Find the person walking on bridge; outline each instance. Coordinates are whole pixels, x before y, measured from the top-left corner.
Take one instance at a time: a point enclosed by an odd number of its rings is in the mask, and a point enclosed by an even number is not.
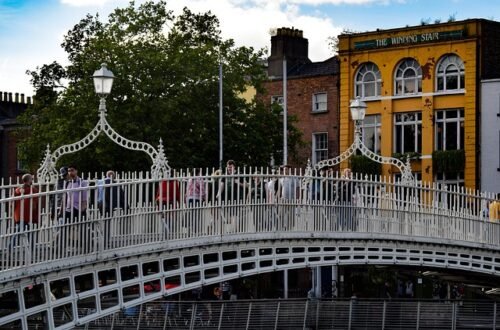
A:
[[[38,189],[33,186],[33,178],[31,174],[24,174],[22,177],[22,186],[15,189],[14,193],[14,197],[22,197],[14,201],[14,212],[13,216],[14,224],[14,234],[12,238],[11,247],[14,247],[18,244],[20,236],[24,234],[27,239],[27,244],[34,244],[35,240],[29,236],[37,234],[34,232],[29,232],[30,229],[33,229],[32,226],[38,224],[39,217],[38,206],[38,197],[30,195],[38,193]]]
[[[88,203],[88,190],[83,188],[88,188],[88,181],[81,179],[78,175],[78,170],[76,165],[70,165],[68,168],[69,180],[66,184],[65,224],[66,226],[66,237],[64,238],[69,245],[67,253],[71,253],[77,251],[81,253],[90,252],[89,250],[92,239],[88,235],[91,231],[85,229],[86,214]]]

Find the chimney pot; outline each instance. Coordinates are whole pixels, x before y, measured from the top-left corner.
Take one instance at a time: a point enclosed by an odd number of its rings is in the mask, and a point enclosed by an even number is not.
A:
[[[19,93],[15,93],[15,103],[19,103]]]
[[[8,96],[9,102],[12,102],[13,100],[13,96],[11,92],[7,94],[9,95]]]
[[[21,94],[21,98],[20,101],[23,105],[25,102],[25,96],[22,92]]]

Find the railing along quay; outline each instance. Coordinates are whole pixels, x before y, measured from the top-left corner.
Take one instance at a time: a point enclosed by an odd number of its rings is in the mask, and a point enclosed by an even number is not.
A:
[[[304,174],[300,171],[275,173],[268,169],[242,169],[232,174],[222,174],[198,170],[178,171],[168,179],[156,180],[138,175],[122,175],[107,184],[91,179],[87,188],[57,189],[51,184],[34,184],[39,193],[14,196],[14,190],[19,184],[4,185],[0,187],[0,279],[4,281],[34,272],[32,266],[59,269],[67,261],[78,257],[92,262],[127,251],[136,254],[156,248],[167,248],[177,242],[186,242],[191,240],[192,244],[207,244],[249,235],[256,240],[259,236],[274,237],[308,233],[321,235],[367,233],[402,239],[411,238],[433,239],[451,244],[475,244],[484,248],[497,249],[500,245],[500,224],[490,221],[485,213],[494,196],[462,188],[420,183],[410,185],[384,178],[355,176],[351,178],[345,178],[330,172]],[[13,220],[17,211],[27,225],[15,227]],[[82,203],[86,199],[88,205],[83,212]]]
[[[301,329],[305,330],[320,329],[397,330],[416,329],[451,330],[500,329],[500,308],[496,302],[484,301],[395,300],[353,299],[319,300],[281,300],[190,301],[176,301],[168,300],[151,302],[112,314],[79,327],[77,329],[180,329]]]

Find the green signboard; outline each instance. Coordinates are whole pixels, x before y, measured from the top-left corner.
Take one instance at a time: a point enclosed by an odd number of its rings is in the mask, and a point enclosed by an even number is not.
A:
[[[367,49],[374,48],[379,48],[402,45],[412,44],[441,41],[462,39],[465,35],[465,30],[454,30],[456,31],[436,32],[424,33],[418,34],[395,36],[387,38],[375,39],[357,42],[354,43],[355,50]]]

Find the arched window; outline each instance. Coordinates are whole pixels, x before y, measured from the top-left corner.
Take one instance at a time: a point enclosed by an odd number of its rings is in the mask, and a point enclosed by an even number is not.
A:
[[[464,63],[459,56],[452,54],[447,55],[441,59],[437,67],[437,71],[436,75],[437,79],[436,83],[437,85],[437,91],[441,91],[460,90],[464,89],[465,85]]]
[[[363,98],[368,97],[373,97],[381,95],[381,75],[379,70],[376,64],[369,62],[361,65],[356,74],[355,79],[355,96]]]
[[[401,62],[397,68],[395,76],[395,95],[407,95],[412,94],[421,93],[422,87],[422,72],[421,68],[419,64],[416,60],[412,59],[406,59]]]

